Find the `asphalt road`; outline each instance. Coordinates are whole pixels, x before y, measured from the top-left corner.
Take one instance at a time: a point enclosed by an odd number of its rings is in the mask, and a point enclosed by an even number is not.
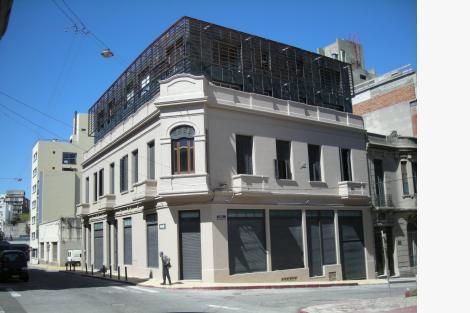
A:
[[[401,283],[388,285],[378,285],[343,287],[284,289],[228,290],[174,290],[135,286],[62,272],[48,272],[30,268],[30,281],[26,283],[19,281],[10,281],[6,283],[0,283],[0,313],[57,313],[101,313],[116,312],[120,313],[149,312],[170,312],[175,313],[186,312],[297,312],[302,308],[318,304],[329,303],[351,299],[371,299],[392,296],[402,296],[407,288],[415,288],[417,283]]]

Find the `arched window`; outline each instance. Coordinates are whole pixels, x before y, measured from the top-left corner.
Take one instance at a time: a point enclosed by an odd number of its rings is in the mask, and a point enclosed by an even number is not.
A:
[[[173,129],[170,134],[172,145],[172,174],[194,173],[194,134],[195,132],[193,127],[185,125],[179,126]]]

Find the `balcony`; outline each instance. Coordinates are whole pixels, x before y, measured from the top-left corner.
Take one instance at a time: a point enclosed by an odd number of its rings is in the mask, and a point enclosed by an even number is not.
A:
[[[157,195],[157,181],[155,180],[144,180],[133,185],[134,188],[132,198],[133,201],[147,201],[155,199]]]
[[[366,184],[362,182],[342,181],[338,183],[339,190],[339,194],[341,198],[354,198],[367,197],[369,196],[368,192],[366,188]]]
[[[161,176],[158,191],[159,196],[172,196],[170,195],[178,196],[196,194],[208,194],[207,174],[205,173],[200,174],[193,173],[189,174],[182,174],[167,176]]]
[[[267,192],[264,190],[269,178],[265,176],[256,175],[242,174],[232,175],[232,184],[233,192],[237,193],[248,192],[258,193],[263,192]]]
[[[114,208],[115,204],[115,200],[116,196],[113,194],[107,194],[100,197],[99,198],[98,206],[98,210],[111,210]]]
[[[90,205],[87,203],[81,203],[76,206],[76,215],[79,216],[83,216],[89,214],[90,209]]]

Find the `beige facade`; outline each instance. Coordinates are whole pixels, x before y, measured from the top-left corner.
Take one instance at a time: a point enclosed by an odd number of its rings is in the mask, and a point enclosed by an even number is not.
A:
[[[32,150],[31,207],[31,235],[30,245],[32,250],[31,261],[35,263],[39,262],[39,242],[40,232],[39,225],[48,223],[63,217],[74,217],[76,212],[76,204],[79,203],[80,187],[80,167],[83,157],[83,153],[92,143],[93,138],[88,135],[88,114],[75,114],[73,132],[69,142],[54,140],[41,140],[36,143]]]
[[[160,261],[155,257],[160,250],[171,258],[172,267],[170,273],[173,279],[195,279],[207,282],[291,281],[352,279],[359,271],[361,278],[375,278],[374,250],[367,167],[365,133],[361,116],[211,85],[205,78],[183,73],[161,82],[160,93],[115,127],[92,146],[84,156],[81,201],[76,210],[83,219],[83,264],[95,269],[103,267],[124,270],[131,276],[161,278]],[[311,214],[321,211],[329,215],[329,258],[335,261],[322,265],[314,276],[309,266],[315,254],[311,250]],[[238,174],[237,135],[249,136],[252,140],[251,173]],[[321,146],[321,180],[311,180],[308,144]],[[288,171],[291,175],[284,179],[279,173],[279,140],[288,143]],[[349,229],[356,237],[353,249],[361,261],[356,264],[343,256],[350,242],[346,239]],[[261,258],[245,260],[236,253],[246,253],[233,239],[247,243],[247,249],[261,251]],[[350,179],[342,180],[342,174],[341,148],[347,152],[350,171]],[[178,139],[191,138],[192,152],[182,154]],[[239,214],[258,216],[255,226],[244,226]],[[290,216],[289,226],[275,216]],[[282,256],[284,248],[288,255],[292,252],[292,258]],[[152,222],[156,215],[158,228]],[[248,231],[251,239],[245,242]],[[185,173],[181,168],[191,169]]]

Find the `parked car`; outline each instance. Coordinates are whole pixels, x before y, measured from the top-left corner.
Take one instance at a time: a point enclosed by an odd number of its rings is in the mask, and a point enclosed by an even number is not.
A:
[[[30,247],[26,244],[14,244],[10,243],[10,250],[19,250],[24,252],[26,257],[27,261],[29,261]]]
[[[27,267],[27,259],[25,253],[19,250],[5,250],[0,253],[0,280],[6,280],[13,277],[17,277],[26,282],[29,280],[29,275]]]
[[[81,250],[68,250],[67,257],[67,263],[71,265],[80,265],[81,261]]]

